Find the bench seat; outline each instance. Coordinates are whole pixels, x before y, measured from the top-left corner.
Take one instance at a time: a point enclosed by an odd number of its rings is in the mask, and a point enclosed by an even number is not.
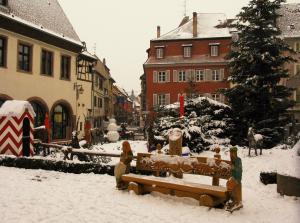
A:
[[[158,177],[141,175],[133,174],[127,174],[122,176],[122,181],[129,183],[128,189],[135,191],[136,194],[144,194],[149,193],[153,191],[161,192],[161,193],[173,195],[181,197],[190,197],[195,199],[199,201],[200,205],[207,206],[211,207],[216,206],[226,200],[228,196],[228,192],[226,187],[220,186],[213,186],[202,184],[187,182],[181,179],[167,178]]]

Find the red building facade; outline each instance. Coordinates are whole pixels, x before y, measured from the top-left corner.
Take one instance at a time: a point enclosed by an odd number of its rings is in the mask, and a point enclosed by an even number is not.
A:
[[[179,101],[179,94],[193,94],[199,96],[206,96],[222,102],[224,102],[224,98],[217,90],[224,88],[229,88],[230,84],[226,80],[228,76],[228,71],[226,67],[229,61],[224,58],[230,50],[231,36],[229,29],[224,25],[227,19],[224,14],[201,14],[193,13],[193,19],[184,18],[179,27],[172,31],[164,35],[160,36],[160,27],[157,27],[157,38],[150,41],[150,47],[148,50],[148,58],[144,65],[145,78],[146,84],[146,97],[147,111],[151,111],[155,106],[173,103]]]

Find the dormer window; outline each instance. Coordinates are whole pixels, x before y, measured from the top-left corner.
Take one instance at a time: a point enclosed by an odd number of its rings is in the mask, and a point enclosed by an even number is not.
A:
[[[190,44],[186,45],[182,45],[183,47],[183,56],[184,58],[188,58],[191,57],[192,47],[192,45]]]
[[[211,43],[209,44],[210,48],[210,56],[219,56],[219,45],[221,44],[217,43]]]
[[[3,6],[7,6],[7,0],[0,0],[0,5]]]
[[[157,46],[155,47],[156,49],[156,58],[159,59],[163,58],[164,56],[164,46]]]

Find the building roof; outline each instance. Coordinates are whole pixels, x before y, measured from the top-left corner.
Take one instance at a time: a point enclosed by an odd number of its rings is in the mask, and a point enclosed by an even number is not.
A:
[[[99,59],[94,55],[93,55],[88,51],[86,50],[82,52],[81,53],[80,55],[92,61],[96,61]]]
[[[82,44],[79,38],[74,29],[57,0],[9,0],[7,8],[3,7],[0,7],[0,16],[8,18],[22,24],[26,25],[30,27],[47,33],[54,36],[59,37],[67,41],[80,45]]]
[[[151,40],[153,41],[166,40],[189,39],[215,38],[230,37],[231,37],[229,28],[227,27],[223,27],[219,28],[215,27],[217,26],[224,23],[227,19],[225,14],[221,13],[198,13],[197,16],[197,29],[198,33],[197,37],[193,37],[193,19],[191,19],[182,25],[175,29],[165,34],[158,38]]]
[[[291,4],[283,4],[279,10],[279,14],[282,15],[278,20],[278,25],[282,33],[281,35],[285,38],[295,38],[300,37],[300,4],[298,3],[295,3]]]
[[[225,59],[226,54],[221,54],[220,56],[216,57],[211,57],[207,55],[196,55],[190,58],[185,58],[184,59],[182,55],[174,56],[169,56],[161,59],[157,59],[154,57],[149,57],[145,63],[145,66],[154,66],[163,65],[167,66],[172,65],[188,65],[193,64],[197,65],[206,64],[219,64],[228,63],[228,60]]]

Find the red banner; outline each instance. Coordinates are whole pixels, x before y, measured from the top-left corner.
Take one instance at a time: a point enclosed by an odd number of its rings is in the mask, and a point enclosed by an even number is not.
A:
[[[180,117],[184,116],[184,96],[182,95],[179,96],[180,108]]]

